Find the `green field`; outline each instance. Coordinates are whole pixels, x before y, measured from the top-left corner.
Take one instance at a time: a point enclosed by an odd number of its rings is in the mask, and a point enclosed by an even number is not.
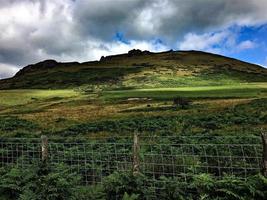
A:
[[[116,99],[137,98],[151,98],[161,100],[170,100],[176,97],[183,97],[199,99],[200,98],[254,98],[259,97],[259,98],[267,96],[267,89],[266,84],[240,84],[236,85],[214,86],[186,87],[168,88],[164,88],[142,89],[126,90],[112,91],[108,91],[103,93],[103,97],[106,99]]]

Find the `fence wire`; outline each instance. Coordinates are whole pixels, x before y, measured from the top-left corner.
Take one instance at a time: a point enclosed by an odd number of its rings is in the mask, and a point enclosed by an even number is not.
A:
[[[245,137],[241,140],[234,137],[230,137],[226,138],[222,137],[209,138],[199,137],[188,137],[184,138],[180,137],[170,137],[167,139],[158,137],[154,138],[150,138],[152,137],[141,140],[142,162],[142,172],[157,178],[163,175],[167,177],[172,177],[183,176],[185,183],[187,180],[187,175],[206,173],[214,174],[217,177],[221,177],[225,174],[231,175],[235,175],[246,178],[249,175],[254,174],[259,172],[262,159],[262,146],[260,138],[249,138]]]
[[[195,174],[208,173],[220,178],[225,174],[234,175],[246,179],[249,175],[253,175],[259,173],[261,169],[262,155],[262,146],[260,137],[253,136],[247,137],[227,136],[139,136],[139,140],[140,150],[138,154],[140,161],[140,172],[150,178],[151,181],[145,187],[153,188],[155,191],[160,189],[158,183],[164,177],[170,180],[178,178],[186,183],[190,181],[190,177]],[[115,172],[131,172],[133,165],[133,137],[123,137],[112,137],[88,138],[83,140],[73,139],[57,139],[49,138],[48,145],[48,162],[51,166],[61,163],[67,164],[72,172],[80,174],[85,185],[89,185],[101,183],[103,178]],[[40,162],[42,158],[41,139],[0,138],[0,168],[12,164],[21,167],[28,167],[33,164]]]

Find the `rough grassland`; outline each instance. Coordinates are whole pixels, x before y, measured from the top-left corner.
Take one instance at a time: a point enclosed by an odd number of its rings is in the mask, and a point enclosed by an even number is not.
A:
[[[163,134],[205,134],[211,132],[215,134],[238,133],[256,134],[258,129],[266,126],[267,112],[267,70],[259,66],[229,58],[204,52],[190,51],[173,51],[157,53],[133,51],[127,54],[107,57],[95,62],[77,63],[60,63],[50,60],[27,66],[14,77],[6,80],[0,80],[0,122],[0,134],[11,136],[26,136],[44,134],[55,134],[67,136],[72,136],[92,134],[111,134],[129,132],[136,130],[152,134],[159,131]],[[173,106],[173,101],[175,97],[189,98],[191,104],[185,107]]]
[[[132,131],[136,128],[141,131],[153,133],[160,131],[164,131],[169,134],[179,134],[181,133],[194,134],[209,132],[213,132],[218,134],[243,133],[253,134],[260,128],[265,126],[265,120],[267,120],[267,102],[265,98],[267,98],[266,83],[218,86],[167,88],[141,89],[134,89],[115,91],[85,92],[70,90],[18,90],[0,91],[0,121],[3,127],[0,131],[2,135],[16,136],[21,135],[27,136],[39,134],[55,134],[67,136],[71,136],[93,134],[123,134],[123,132]],[[192,100],[192,104],[186,108],[174,107],[172,103],[173,98],[178,96],[187,97]],[[21,124],[16,130],[7,127],[15,124]],[[202,116],[208,116],[205,120]]]

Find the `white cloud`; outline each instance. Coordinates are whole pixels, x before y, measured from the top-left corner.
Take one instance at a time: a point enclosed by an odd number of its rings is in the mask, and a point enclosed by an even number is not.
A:
[[[206,50],[216,48],[213,46],[221,43],[225,40],[227,40],[230,36],[231,38],[231,33],[227,31],[224,32],[212,33],[199,34],[191,33],[186,34],[183,41],[179,44],[178,48],[184,50]]]
[[[206,33],[202,34],[190,33],[186,34],[183,40],[183,41],[178,44],[178,48],[182,50],[200,50],[207,51],[215,53],[220,53],[225,49],[232,48],[236,43],[236,34],[228,30],[212,33]]]
[[[72,54],[50,55],[43,51],[37,52],[40,58],[49,58],[64,62],[77,60],[81,62],[85,62],[89,60],[99,60],[103,56],[113,55],[117,54],[126,53],[130,50],[133,49],[147,50],[155,52],[168,50],[167,46],[163,44],[153,41],[140,41],[131,40],[127,44],[119,41],[115,41],[106,43],[99,41],[89,41],[83,45],[83,52],[78,51],[77,53]],[[19,68],[12,65],[6,64],[0,64],[0,79],[9,77],[14,75],[19,69]]]
[[[258,45],[254,42],[249,40],[244,40],[246,41],[243,41],[239,44],[237,44],[239,45],[235,48],[240,51],[250,49],[256,48],[257,46]]]
[[[258,45],[254,42],[249,40],[238,42],[238,37],[239,33],[233,30],[226,30],[217,32],[210,33],[198,34],[194,33],[190,33],[186,34],[182,42],[178,43],[178,48],[182,50],[200,50],[207,51],[215,53],[224,53],[226,52],[231,53],[238,52],[250,49],[256,48],[257,46]]]
[[[261,0],[156,0],[89,0],[55,0],[14,0],[10,1],[0,0],[0,61],[2,69],[0,73],[6,77],[15,69],[11,66],[20,67],[46,59],[55,59],[59,61],[87,61],[93,59],[98,59],[103,55],[123,53],[133,48],[139,48],[144,50],[159,51],[171,48],[179,41],[178,47],[182,49],[197,49],[220,53],[226,50],[239,51],[255,48],[255,42],[250,40],[237,42],[238,34],[227,28],[234,25],[247,26],[254,26],[267,23],[267,0]],[[114,41],[115,32],[122,32],[129,43]],[[157,38],[164,39],[164,44],[154,42]],[[10,72],[4,72],[3,68]]]
[[[16,67],[12,65],[0,63],[0,79],[7,78],[13,76],[19,69]]]
[[[120,42],[114,42],[106,44],[104,50],[95,49],[97,50],[95,51],[100,53],[94,55],[96,55],[96,58],[100,58],[103,55],[112,55],[116,54],[125,53],[132,49],[136,49],[152,51],[155,52],[164,51],[168,50],[167,46],[166,46],[162,44],[158,44],[153,41],[138,41],[132,40],[127,44]]]
[[[155,52],[165,51],[169,48],[165,45],[160,43],[156,43],[154,40],[148,41],[141,41],[129,40],[127,44],[119,41],[115,41],[107,43],[99,41],[91,41],[87,42],[84,47],[85,53],[80,55],[79,60],[82,61],[88,61],[88,59],[93,60],[98,60],[103,56],[119,54],[123,53],[127,53],[129,50],[134,49],[147,50]]]

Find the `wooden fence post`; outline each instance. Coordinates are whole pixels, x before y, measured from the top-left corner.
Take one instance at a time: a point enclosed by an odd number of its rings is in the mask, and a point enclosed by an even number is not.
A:
[[[140,154],[139,156],[140,150],[139,135],[139,134],[135,132],[134,135],[133,153],[133,175],[135,175],[139,174],[140,170],[140,156],[139,158]]]
[[[267,133],[262,131],[261,134],[262,141],[263,147],[262,163],[262,172],[263,176],[267,177]]]
[[[42,162],[46,162],[48,158],[48,140],[47,136],[43,135],[41,137],[41,152]]]

